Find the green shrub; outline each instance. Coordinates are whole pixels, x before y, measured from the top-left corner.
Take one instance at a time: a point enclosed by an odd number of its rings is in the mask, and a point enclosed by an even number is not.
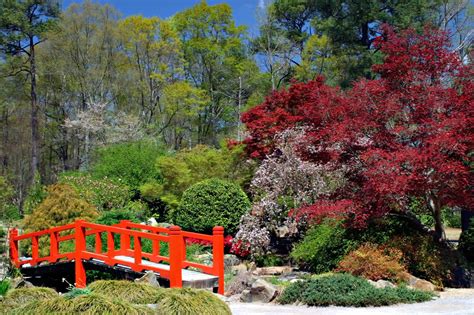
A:
[[[178,209],[171,212],[171,218],[174,223],[182,227],[183,229],[197,232],[210,233],[214,226],[223,226],[225,230],[226,234],[232,234],[236,232],[241,216],[249,211],[250,207],[250,202],[247,196],[237,184],[217,179],[210,179],[198,183],[186,190]]]
[[[65,184],[55,184],[47,187],[48,196],[39,204],[37,208],[33,210],[32,214],[24,218],[23,225],[26,232],[41,230],[74,222],[74,220],[80,219],[92,221],[99,215],[94,206],[93,206],[81,198],[74,188]]]
[[[14,190],[11,184],[7,181],[5,177],[0,176],[0,221],[5,222],[19,219],[19,212],[16,206],[13,204]]]
[[[328,272],[334,269],[342,258],[351,250],[357,246],[357,241],[346,238],[346,231],[340,222],[332,221],[326,221],[308,230],[303,240],[296,244],[291,253],[291,257],[301,268],[318,273]]]
[[[158,295],[165,289],[157,288],[147,284],[139,283],[123,280],[101,280],[91,283],[88,287],[92,293],[104,295],[106,297],[113,299],[119,299],[134,304],[151,304],[156,303]]]
[[[133,190],[138,190],[141,185],[147,182],[159,179],[159,174],[155,167],[156,158],[164,154],[162,148],[152,141],[140,141],[140,142],[116,144],[99,149],[96,153],[94,162],[92,166],[91,174],[96,178],[107,178],[114,179],[128,186]]]
[[[464,255],[469,262],[472,263],[474,262],[474,218],[470,219],[470,224],[468,229],[463,231],[460,236],[458,248],[460,252]]]
[[[232,314],[227,304],[210,292],[204,290],[200,290],[185,288],[181,289],[168,289],[162,290],[157,299],[158,307],[158,313],[165,315],[178,315],[182,314],[191,315],[199,315],[203,314],[210,315],[230,315]]]
[[[290,284],[283,292],[278,301],[283,304],[289,304],[297,302],[301,302],[310,306],[327,306],[331,305],[342,306],[354,306],[358,307],[369,306],[378,306],[395,304],[400,303],[411,303],[431,300],[433,297],[433,293],[408,289],[404,287],[396,288],[386,288],[382,289],[376,288],[370,284],[367,280],[347,274],[334,274],[300,281]]]
[[[7,292],[10,288],[10,281],[8,279],[4,279],[0,281],[0,296],[5,296]]]
[[[191,149],[185,149],[178,151],[175,155],[159,157],[156,161],[156,168],[160,173],[162,178],[162,182],[150,183],[142,186],[140,190],[142,195],[146,195],[148,199],[159,198],[170,208],[174,209],[179,205],[182,195],[187,188],[205,179],[216,178],[233,181],[237,183],[243,187],[248,184],[253,175],[253,164],[244,162],[242,151],[242,147],[238,146],[230,150],[224,145],[222,149],[211,148],[203,145],[198,145]]]
[[[67,184],[75,188],[79,194],[83,199],[96,206],[100,210],[108,210],[116,208],[122,208],[130,201],[132,194],[128,186],[125,185],[116,180],[108,179],[110,178],[94,179],[90,174],[75,172],[68,172],[61,175],[59,182]]]
[[[402,252],[398,250],[390,248],[385,248],[369,243],[365,243],[357,249],[351,252],[340,261],[336,271],[349,273],[353,275],[376,281],[381,279],[399,282],[406,280],[403,276],[406,275],[406,269],[400,262],[402,258]]]

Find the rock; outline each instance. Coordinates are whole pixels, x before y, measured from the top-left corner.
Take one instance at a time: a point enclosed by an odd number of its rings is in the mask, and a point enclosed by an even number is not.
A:
[[[302,281],[305,281],[302,279],[297,278],[299,279],[292,279],[291,278],[290,283],[294,283]]]
[[[228,285],[225,294],[225,296],[231,296],[237,294],[241,294],[244,290],[249,289],[252,285],[258,278],[257,278],[251,274],[251,272],[244,271],[237,274],[231,281]]]
[[[157,227],[168,228],[172,226],[171,224],[165,222],[161,222],[157,224]]]
[[[426,280],[418,278],[412,275],[411,274],[408,280],[408,287],[413,289],[417,289],[419,290],[433,292],[436,290],[436,286],[430,282]]]
[[[267,267],[257,268],[254,272],[255,275],[260,275],[258,276],[267,275],[280,275],[290,273],[293,271],[293,268],[288,266],[274,266],[272,267]]]
[[[283,238],[289,235],[290,233],[290,231],[288,227],[286,226],[281,226],[276,229],[276,234],[277,234],[279,238]]]
[[[251,290],[245,289],[247,290],[243,290],[240,296],[240,301],[246,303],[248,303],[252,302],[252,297],[250,291]]]
[[[256,262],[250,262],[247,267],[248,270],[253,272],[254,271],[258,268],[257,267],[255,263]]]
[[[232,274],[237,275],[235,274],[246,272],[247,270],[247,266],[244,264],[238,264],[240,265],[232,266],[231,265],[231,270]]]
[[[230,267],[239,265],[241,262],[239,258],[235,255],[230,254],[226,254],[225,256],[224,254],[224,264],[226,267]]]
[[[268,303],[275,299],[279,295],[279,290],[273,285],[266,281],[262,279],[257,279],[251,286],[250,290],[247,289],[243,290],[240,299],[243,302],[255,302]]]
[[[385,287],[393,288],[397,286],[389,281],[384,280],[380,280],[376,281],[368,280],[368,282],[372,285],[377,288],[387,288]]]
[[[146,283],[151,285],[155,287],[160,287],[160,285],[154,272],[148,271],[140,278],[136,279],[135,278],[135,282],[140,283]]]
[[[151,217],[153,218],[149,218],[146,222],[146,224],[150,226],[157,227],[158,225],[158,223],[155,218]]]
[[[31,288],[35,286],[31,283],[32,282],[27,281],[22,278],[16,278],[12,280],[10,284],[12,289],[21,288]]]

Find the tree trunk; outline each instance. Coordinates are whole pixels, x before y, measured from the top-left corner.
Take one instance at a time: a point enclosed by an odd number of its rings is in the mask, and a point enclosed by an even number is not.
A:
[[[35,53],[35,49],[34,38],[30,36],[30,64],[31,86],[31,130],[32,134],[31,145],[31,183],[33,183],[35,175],[38,169],[39,163],[39,146],[40,138],[39,134],[38,111],[38,106],[36,88],[36,72]]]
[[[441,240],[445,238],[445,233],[441,215],[441,206],[439,200],[435,194],[431,193],[429,193],[428,198],[428,205],[431,209],[435,224],[435,236],[437,240]]]

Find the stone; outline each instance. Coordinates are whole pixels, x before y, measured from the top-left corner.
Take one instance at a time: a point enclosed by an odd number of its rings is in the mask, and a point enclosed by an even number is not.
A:
[[[251,274],[251,272],[244,271],[239,273],[228,283],[226,293],[225,291],[225,296],[231,296],[237,294],[241,294],[244,290],[249,289],[252,285],[257,279],[256,277]]]
[[[267,275],[279,275],[291,273],[293,270],[293,268],[289,266],[273,266],[271,267],[267,267],[257,268],[254,272],[255,275],[260,275],[258,276]]]
[[[157,227],[158,225],[158,223],[155,218],[152,217],[150,218],[146,221],[146,224],[153,227]]]
[[[154,272],[148,271],[142,276],[143,277],[134,280],[135,282],[140,283],[144,283],[149,284],[155,287],[160,287],[160,285]]]
[[[240,298],[241,301],[247,303],[251,302],[255,302],[268,303],[274,300],[280,293],[277,287],[262,279],[257,279],[252,285],[250,289],[246,289],[242,291]]]
[[[241,262],[239,258],[235,255],[231,254],[227,254],[225,255],[224,256],[224,265],[230,267],[239,265]]]
[[[20,277],[19,278],[12,279],[10,284],[12,289],[21,288],[31,288],[35,286],[30,282]]]
[[[236,274],[244,272],[248,271],[247,270],[247,266],[245,264],[241,263],[241,264],[235,266],[231,266],[231,270],[232,274],[236,275]]]
[[[384,288],[388,287],[390,288],[394,288],[397,286],[389,281],[384,280],[380,280],[376,281],[368,280],[368,282],[372,285],[377,288]]]
[[[418,278],[412,275],[411,274],[408,280],[408,287],[413,289],[417,289],[419,290],[433,292],[436,290],[436,286],[430,282],[426,280]]]

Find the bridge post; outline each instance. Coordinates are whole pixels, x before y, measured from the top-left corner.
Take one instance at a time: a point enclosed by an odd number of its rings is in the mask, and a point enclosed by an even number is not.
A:
[[[19,267],[19,263],[18,265],[19,260],[18,241],[16,238],[18,235],[18,229],[14,228],[10,230],[9,235],[9,249],[10,259],[14,264],[15,266]]]
[[[121,234],[120,237],[120,252],[122,255],[126,255],[128,251],[129,249],[130,251],[130,235],[126,234]],[[121,228],[127,229],[128,225],[131,221],[127,220],[121,220],[119,224],[117,225]]]
[[[221,226],[217,226],[213,228],[213,267],[218,277],[218,293],[222,295],[224,294],[224,228]]]
[[[56,262],[59,251],[58,240],[58,232],[51,232],[50,235],[50,257],[49,262],[52,263]]]
[[[181,228],[178,226],[171,226],[169,229],[169,235],[170,239],[169,244],[169,252],[170,274],[170,288],[178,287],[178,288],[182,287],[182,255],[183,237],[181,234]]]
[[[82,225],[83,220],[76,220],[75,225],[75,240],[76,244],[75,253],[75,286],[78,288],[86,288],[86,274],[84,266],[82,260],[82,253],[86,248],[85,228]]]

